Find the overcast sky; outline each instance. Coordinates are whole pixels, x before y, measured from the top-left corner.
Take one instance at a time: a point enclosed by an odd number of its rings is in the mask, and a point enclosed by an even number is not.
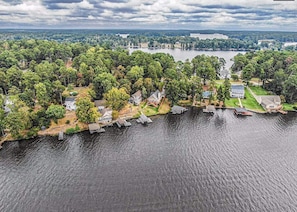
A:
[[[190,29],[194,30],[205,29],[246,30],[268,30],[297,31],[297,1],[249,0],[0,0],[0,28],[96,28],[100,29],[105,28],[109,29],[113,28],[118,29]]]

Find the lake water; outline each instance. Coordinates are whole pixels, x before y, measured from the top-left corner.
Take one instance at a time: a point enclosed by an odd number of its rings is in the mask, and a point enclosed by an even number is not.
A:
[[[145,127],[132,120],[132,126],[126,129],[108,128],[105,134],[90,134],[86,132],[67,137],[65,141],[57,141],[57,138],[43,137],[27,141],[5,143],[0,153],[0,212],[23,211],[120,211],[258,211],[297,211],[297,116],[294,112],[287,115],[275,115],[255,114],[251,117],[236,117],[231,110],[217,110],[215,116],[210,116],[197,109],[191,109],[183,115],[170,115],[152,117],[153,123]]]
[[[216,56],[220,58],[224,58],[226,62],[225,68],[228,70],[232,66],[233,62],[234,61],[231,61],[232,58],[239,53],[243,54],[246,52],[242,51],[203,51],[191,50],[171,49],[147,49],[149,48],[133,49],[132,48],[128,50],[131,54],[133,51],[140,50],[149,53],[159,53],[157,52],[167,53],[173,56],[176,62],[177,61],[184,61],[189,58],[190,62],[195,56],[204,54],[210,56]]]

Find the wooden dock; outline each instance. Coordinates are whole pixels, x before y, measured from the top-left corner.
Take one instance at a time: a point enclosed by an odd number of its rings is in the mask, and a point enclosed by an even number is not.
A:
[[[124,119],[118,119],[116,122],[116,123],[119,128],[123,127],[127,127],[131,126],[131,123],[127,121]]]
[[[58,139],[59,141],[64,140],[64,135],[63,131],[60,131],[58,135]]]
[[[205,109],[203,109],[204,114],[205,113],[208,113],[212,115],[214,114],[216,110],[214,105],[207,105]]]
[[[181,114],[187,111],[188,109],[187,108],[175,105],[171,108],[171,113],[174,114]]]
[[[137,121],[137,123],[145,124],[152,123],[152,120],[143,114],[141,114],[139,118],[135,121]]]

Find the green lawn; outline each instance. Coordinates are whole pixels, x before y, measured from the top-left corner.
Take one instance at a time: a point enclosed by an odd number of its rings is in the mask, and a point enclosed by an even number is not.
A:
[[[238,107],[239,107],[239,103],[237,98],[230,98],[229,100],[225,100],[225,106],[228,107],[235,107],[233,108]]]
[[[268,91],[259,86],[249,86],[252,91],[257,95],[270,95]]]
[[[260,111],[264,111],[264,110],[261,105],[259,105],[255,98],[254,98],[248,90],[248,89],[245,88],[245,99],[242,99],[241,101],[244,107],[248,109]]]
[[[297,103],[293,104],[284,103],[282,104],[283,106],[283,110],[290,111],[296,110],[292,107],[297,107]]]

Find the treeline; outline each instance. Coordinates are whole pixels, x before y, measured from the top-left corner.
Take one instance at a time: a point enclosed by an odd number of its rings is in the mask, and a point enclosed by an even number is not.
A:
[[[66,113],[63,109],[61,100],[70,95],[69,90],[74,87],[87,86],[91,88],[90,95],[92,99],[106,99],[109,106],[118,111],[126,104],[130,95],[140,90],[144,99],[157,89],[161,90],[165,87],[167,96],[173,104],[182,99],[186,99],[190,96],[194,100],[201,100],[203,83],[209,80],[214,89],[214,80],[218,78],[220,69],[225,65],[225,61],[221,58],[203,55],[195,57],[192,61],[180,62],[175,62],[171,55],[162,53],[151,54],[140,51],[135,51],[130,55],[127,50],[119,49],[113,50],[81,43],[60,43],[53,41],[31,40],[23,40],[19,41],[0,41],[0,84],[1,102],[0,112],[1,120],[0,127],[3,131],[6,126],[15,137],[20,136],[19,132],[26,129],[30,135],[35,133],[43,126],[48,127],[51,119],[60,119]],[[87,123],[95,121],[98,115],[91,100],[87,98],[78,101],[76,114],[79,120]],[[4,106],[9,98],[11,112],[5,116]]]
[[[179,48],[187,50],[258,50],[265,44],[258,45],[258,40],[269,39],[275,40],[275,48],[281,49],[283,42],[297,42],[297,34],[292,32],[268,32],[246,31],[225,31],[203,30],[194,31],[184,30],[82,30],[4,30],[0,30],[0,40],[26,40],[33,39],[42,40],[57,41],[60,43],[73,43],[78,42],[93,45],[99,45],[105,48],[114,49],[118,47],[128,48],[133,47],[141,47],[144,43],[148,43],[148,47],[153,48]],[[216,33],[227,35],[230,39],[211,39],[201,40],[198,38],[189,37],[191,33],[211,34]],[[128,37],[121,37],[120,34],[128,34]],[[288,47],[292,49],[293,47]]]
[[[293,103],[297,101],[297,52],[289,51],[258,51],[256,52],[249,52],[244,55],[240,54],[234,57],[234,63],[232,69],[233,73],[241,73],[241,78],[247,82],[254,77],[261,79],[263,83],[264,88],[274,93],[279,95],[283,95],[285,99],[288,103]]]

